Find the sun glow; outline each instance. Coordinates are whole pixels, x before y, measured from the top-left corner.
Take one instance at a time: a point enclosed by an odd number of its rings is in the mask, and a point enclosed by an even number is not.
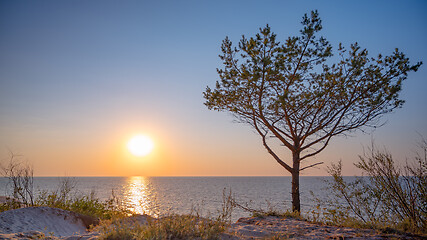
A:
[[[127,145],[127,147],[132,155],[140,157],[148,155],[153,149],[154,148],[154,144],[152,140],[148,137],[144,135],[137,135],[130,139]]]

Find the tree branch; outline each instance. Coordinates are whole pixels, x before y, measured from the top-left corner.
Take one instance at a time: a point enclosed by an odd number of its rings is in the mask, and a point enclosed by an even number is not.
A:
[[[258,133],[261,135],[263,144],[266,149],[270,155],[272,155],[275,160],[283,167],[288,171],[291,173],[292,173],[293,169],[287,164],[280,159],[268,145],[266,141],[266,133],[263,133],[259,128],[256,122],[256,120],[257,119],[253,118],[253,124]]]
[[[323,164],[325,162],[320,162],[313,164],[302,168],[301,167],[300,172],[306,169],[313,167],[317,165]]]

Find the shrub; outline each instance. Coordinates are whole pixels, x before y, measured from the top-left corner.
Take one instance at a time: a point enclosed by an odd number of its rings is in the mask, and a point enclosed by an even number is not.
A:
[[[1,203],[0,206],[0,212],[6,211],[8,210],[17,209],[22,207],[22,203],[13,198],[7,198],[4,203]]]
[[[115,217],[121,217],[126,216],[132,213],[121,206],[118,199],[115,196],[113,192],[112,195],[107,201],[102,201],[96,198],[94,191],[87,195],[73,195],[69,194],[70,190],[67,194],[60,194],[65,192],[61,190],[58,191],[46,192],[42,192],[36,201],[36,206],[46,206],[50,207],[59,208],[95,218],[104,219],[111,219]]]
[[[34,189],[33,167],[26,163],[21,160],[20,156],[10,153],[10,157],[9,162],[5,165],[0,166],[2,176],[8,178],[8,184],[12,185],[12,195],[14,199],[18,202],[23,204],[26,206],[34,206],[34,194],[33,187]],[[14,207],[14,205],[8,207]]]
[[[402,167],[398,167],[394,161],[391,154],[385,150],[381,151],[377,150],[374,145],[365,153],[355,165],[357,168],[361,169],[365,177],[357,177],[355,181],[349,182],[345,181],[342,175],[342,165],[341,161],[337,164],[333,164],[328,169],[329,174],[333,177],[330,187],[335,197],[326,202],[318,201],[323,205],[328,205],[328,207],[322,207],[318,206],[317,210],[312,211],[312,219],[319,220],[332,224],[377,228],[383,228],[392,227],[406,232],[425,233],[427,229],[427,142],[423,139],[420,145],[421,152],[419,152],[412,162],[408,162]]]

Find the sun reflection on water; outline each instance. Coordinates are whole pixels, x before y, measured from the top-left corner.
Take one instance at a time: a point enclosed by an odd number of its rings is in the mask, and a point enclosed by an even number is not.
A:
[[[125,190],[125,194],[127,199],[127,206],[129,210],[135,213],[142,214],[146,214],[157,217],[156,211],[155,196],[151,186],[148,178],[139,176],[128,177]]]

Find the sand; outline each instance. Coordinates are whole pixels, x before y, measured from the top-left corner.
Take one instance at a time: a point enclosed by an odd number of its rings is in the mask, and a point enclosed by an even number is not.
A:
[[[79,235],[87,233],[86,227],[82,219],[76,214],[72,212],[60,209],[47,207],[29,207],[27,208],[23,208],[11,210],[0,213],[0,233],[5,234],[28,232],[32,232],[37,231],[43,233],[47,236],[51,235],[58,237],[63,237],[75,235]]]

